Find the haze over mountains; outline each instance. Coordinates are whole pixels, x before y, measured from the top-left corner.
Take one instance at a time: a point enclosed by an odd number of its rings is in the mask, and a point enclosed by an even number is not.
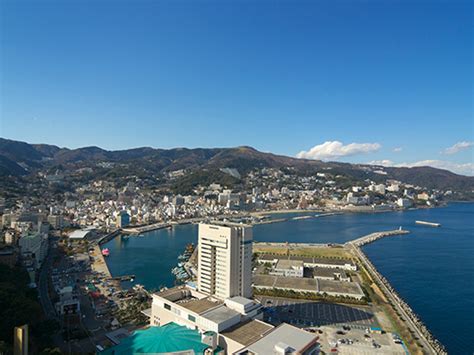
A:
[[[383,181],[387,179],[394,179],[420,186],[441,189],[451,189],[459,191],[472,191],[474,187],[474,177],[458,175],[449,171],[428,167],[414,167],[410,168],[396,167],[380,167],[369,165],[301,159],[257,151],[253,148],[244,146],[233,148],[203,148],[189,149],[185,148],[161,149],[146,147],[114,151],[109,151],[96,147],[87,147],[75,149],[61,148],[53,145],[41,144],[31,144],[23,142],[0,138],[0,176],[23,176],[45,169],[52,170],[57,169],[68,171],[88,167],[95,167],[99,164],[109,163],[120,171],[133,174],[135,170],[144,173],[154,174],[182,169],[200,170],[205,169],[236,168],[241,174],[253,169],[266,167],[277,168],[294,168],[296,172],[304,174],[326,171],[336,174],[346,175],[357,180],[371,179],[375,181]]]

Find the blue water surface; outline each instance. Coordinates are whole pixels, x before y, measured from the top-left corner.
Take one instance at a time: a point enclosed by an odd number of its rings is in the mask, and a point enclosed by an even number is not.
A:
[[[254,226],[254,239],[258,241],[324,243],[342,243],[376,231],[395,229],[400,226],[412,232],[408,235],[385,238],[363,247],[364,251],[378,269],[389,281],[452,354],[473,354],[474,342],[470,339],[474,333],[474,204],[453,203],[446,207],[395,212],[363,214],[347,214],[300,220],[291,219],[285,222]],[[106,244],[111,253],[107,261],[112,275],[135,274],[135,282],[145,285],[148,289],[174,285],[174,278],[170,271],[177,264],[177,256],[183,252],[187,243],[197,243],[197,227],[193,225],[175,226],[172,230],[163,229],[147,233],[142,237],[116,238]],[[440,229],[415,224],[415,219],[442,223]],[[274,215],[274,218],[288,218],[296,215]]]

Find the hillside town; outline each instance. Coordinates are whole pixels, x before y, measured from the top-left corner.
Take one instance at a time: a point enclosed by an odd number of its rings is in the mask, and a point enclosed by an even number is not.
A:
[[[197,222],[222,218],[244,221],[252,224],[267,223],[266,213],[284,211],[313,211],[326,214],[352,212],[370,213],[437,206],[450,196],[450,191],[432,190],[389,179],[384,182],[368,180],[354,181],[344,176],[332,174],[330,169],[303,177],[290,169],[255,168],[244,176],[236,169],[227,168],[219,171],[239,183],[196,183],[188,194],[180,194],[175,184],[193,172],[182,170],[169,172],[166,177],[169,188],[151,188],[147,180],[132,176],[127,181],[101,180],[84,183],[74,177],[61,174],[39,174],[35,189],[42,194],[30,193],[14,200],[8,197],[1,200],[0,264],[21,268],[29,275],[29,288],[38,290],[41,304],[47,314],[58,321],[63,332],[61,336],[67,344],[72,339],[78,339],[76,350],[84,345],[86,334],[99,326],[105,330],[95,334],[95,339],[102,339],[107,333],[126,325],[130,331],[144,320],[141,310],[149,306],[150,296],[143,288],[122,291],[120,281],[113,278],[105,264],[99,244],[102,239],[112,237],[120,231],[145,231],[176,223]],[[352,282],[343,267],[337,272],[320,265],[314,259],[294,258],[288,260],[262,255],[253,278],[255,291],[268,296],[268,290],[283,288],[299,289],[312,297],[331,296],[333,301],[363,302],[365,295],[358,282]],[[58,189],[69,190],[61,194],[45,195]],[[310,280],[303,277],[303,265],[306,273],[311,272]],[[311,271],[305,270],[311,264]]]

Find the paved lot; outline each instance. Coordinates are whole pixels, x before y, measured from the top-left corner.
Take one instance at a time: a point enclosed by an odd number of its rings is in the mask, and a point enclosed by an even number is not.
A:
[[[265,315],[265,319],[271,323],[277,324],[285,322],[299,326],[348,325],[355,328],[365,329],[370,326],[379,326],[375,317],[368,307],[347,305],[336,304],[305,300],[290,299],[262,296],[258,296],[258,298],[266,308]]]
[[[341,333],[340,327],[333,327],[325,326],[320,328],[321,333],[318,333],[321,350],[328,354],[331,353],[332,349],[337,348],[338,354],[359,355],[383,354],[386,355],[403,355],[407,354],[406,349],[403,344],[397,344],[394,340],[391,333],[380,334],[370,333],[366,333],[364,330],[351,328],[350,330],[342,331]]]

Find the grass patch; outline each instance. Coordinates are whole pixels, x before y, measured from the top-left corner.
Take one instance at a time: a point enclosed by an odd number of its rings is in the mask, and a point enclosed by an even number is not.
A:
[[[253,252],[258,253],[281,255],[290,255],[312,257],[332,258],[341,259],[352,259],[352,256],[350,252],[343,248],[335,247],[291,247],[263,245],[259,244],[253,244]]]

